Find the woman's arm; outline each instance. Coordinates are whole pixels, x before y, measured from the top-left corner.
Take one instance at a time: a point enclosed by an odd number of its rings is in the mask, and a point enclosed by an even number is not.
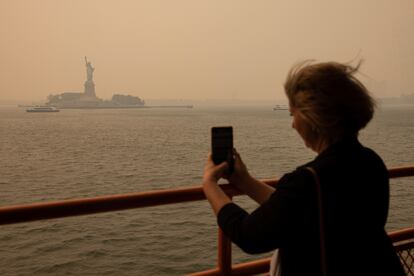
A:
[[[284,242],[290,239],[302,231],[304,225],[312,225],[313,217],[316,208],[312,196],[309,196],[312,191],[314,185],[309,185],[311,175],[305,170],[301,170],[284,176],[280,179],[277,190],[262,204],[250,214],[237,205],[233,203],[223,206],[218,214],[218,223],[220,227],[227,236],[244,251],[251,254],[262,253],[277,248]]]
[[[251,253],[259,253],[269,251],[276,246],[270,238],[274,233],[278,233],[274,231],[272,220],[278,217],[272,213],[270,200],[260,206],[261,212],[254,211],[255,215],[249,216],[247,212],[232,202],[230,198],[223,191],[218,184],[218,180],[223,177],[228,167],[228,163],[224,162],[219,165],[214,165],[210,153],[204,170],[203,181],[203,190],[215,214],[218,218],[218,222],[221,228],[231,239],[245,251]]]
[[[215,165],[212,160],[211,154],[210,154],[207,161],[204,171],[203,182],[203,190],[216,216],[217,216],[221,208],[225,205],[232,202],[231,200],[218,185],[218,180],[223,177],[225,172],[228,167],[228,163],[224,162],[218,165]]]

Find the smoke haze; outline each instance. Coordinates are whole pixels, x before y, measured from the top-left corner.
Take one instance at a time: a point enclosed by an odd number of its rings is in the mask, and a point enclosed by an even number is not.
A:
[[[11,100],[45,100],[48,95],[71,91],[83,91],[83,84],[86,78],[84,56],[88,57],[95,69],[94,78],[97,96],[101,98],[109,98],[115,93],[130,94],[144,99],[239,100],[275,101],[284,98],[283,83],[287,72],[293,64],[304,59],[331,60],[346,62],[361,58],[365,60],[360,78],[377,97],[390,97],[414,92],[414,54],[414,38],[412,30],[414,23],[414,0],[387,1],[361,0],[339,1],[257,1],[237,0],[221,1],[215,0],[203,1],[183,0],[171,1],[149,0],[131,0],[111,1],[1,0],[0,5],[0,101]]]

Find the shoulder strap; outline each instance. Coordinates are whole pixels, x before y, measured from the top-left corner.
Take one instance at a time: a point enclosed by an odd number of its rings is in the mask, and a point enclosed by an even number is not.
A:
[[[319,221],[320,239],[321,261],[321,271],[323,276],[327,276],[326,254],[325,235],[324,219],[323,215],[323,211],[322,194],[320,182],[318,175],[315,170],[311,166],[310,168],[309,166],[304,168],[310,171],[313,176],[316,186],[318,210]]]

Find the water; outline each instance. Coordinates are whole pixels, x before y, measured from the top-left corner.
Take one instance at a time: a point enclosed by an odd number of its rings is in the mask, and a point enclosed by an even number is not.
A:
[[[0,206],[104,195],[199,185],[210,142],[210,127],[217,125],[233,125],[235,144],[252,174],[259,178],[277,177],[314,157],[291,127],[291,119],[287,111],[272,111],[271,107],[237,108],[151,109],[115,110],[63,110],[58,113],[27,113],[15,107],[0,107]],[[180,275],[215,267],[217,251],[217,229],[215,219],[207,201],[196,202],[61,219],[1,226],[0,231],[0,275]],[[384,107],[378,111],[374,120],[361,134],[361,141],[378,152],[389,167],[414,165],[414,106]],[[396,229],[414,225],[414,208],[411,203],[414,198],[414,178],[401,178],[391,182],[391,208],[387,229]],[[234,247],[235,263],[252,259]],[[235,200],[250,210],[255,207],[254,203],[242,197]]]

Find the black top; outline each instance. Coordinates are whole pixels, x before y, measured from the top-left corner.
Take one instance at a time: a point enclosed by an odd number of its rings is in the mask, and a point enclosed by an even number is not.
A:
[[[387,219],[389,203],[389,181],[387,169],[379,156],[372,150],[362,146],[356,138],[349,138],[336,143],[317,156],[315,160],[298,168],[294,171],[283,176],[280,180],[275,191],[268,200],[250,214],[234,203],[226,204],[218,213],[218,223],[227,236],[243,250],[250,254],[267,252],[279,248],[281,263],[282,275],[320,275],[320,247],[318,213],[315,182],[312,173],[304,167],[309,166],[317,171],[321,184],[328,275],[405,275],[402,267],[384,228]]]

